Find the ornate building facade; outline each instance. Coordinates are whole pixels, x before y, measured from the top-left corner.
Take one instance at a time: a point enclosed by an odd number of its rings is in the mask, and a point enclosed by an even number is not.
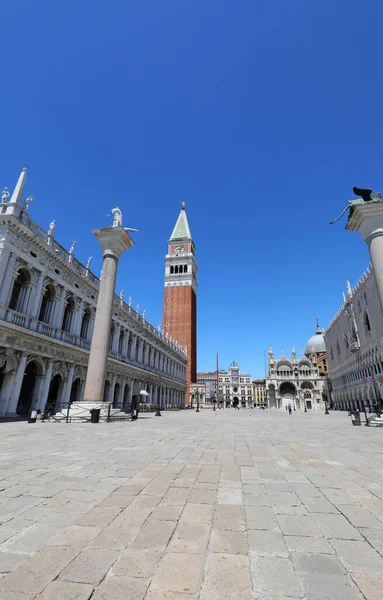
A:
[[[73,401],[81,401],[83,393],[100,280],[90,271],[90,259],[85,267],[74,256],[75,242],[68,252],[54,238],[55,221],[52,221],[47,233],[30,218],[29,206],[34,197],[22,198],[27,174],[24,168],[11,198],[6,187],[3,192],[0,208],[0,416],[26,415],[30,408],[58,411]],[[150,403],[160,403],[161,407],[172,405],[183,407],[185,403],[187,358],[186,348],[151,325],[142,314],[132,308],[131,301],[125,303],[122,297],[115,296],[112,327],[110,333],[110,348],[104,394],[104,400],[124,409],[129,409],[134,397],[138,398],[142,389],[149,393],[145,400]]]
[[[266,395],[266,383],[264,379],[256,379],[258,380],[253,380],[254,404],[256,407],[263,406],[267,406]]]
[[[322,330],[317,326],[316,334],[308,340],[305,351],[301,358],[297,358],[294,346],[292,348],[292,354],[291,358],[286,357],[282,350],[282,357],[275,359],[270,345],[268,352],[268,374],[266,378],[266,387],[267,399],[269,408],[281,409],[290,406],[295,410],[316,410],[324,408],[324,376],[320,375],[320,369],[324,369],[324,362],[326,354],[326,349]],[[320,368],[318,362],[320,360]]]
[[[185,208],[185,203],[182,203],[182,207],[168,244],[168,252],[165,258],[165,283],[163,317],[163,330],[166,336],[171,340],[177,339],[181,345],[187,349],[188,361],[186,378],[188,388],[186,396],[189,402],[190,394],[190,384],[196,382],[197,357],[196,320],[197,267],[195,256],[195,247],[190,230]]]
[[[227,371],[220,371],[218,375],[218,383],[219,387],[218,392],[218,398],[219,404],[223,404],[227,407],[230,406],[235,407],[240,406],[245,407],[253,404],[253,392],[252,379],[250,374],[242,374],[239,366],[234,360]]]
[[[347,281],[347,294],[340,309],[327,328],[324,337],[328,353],[331,402],[337,410],[364,410],[364,408],[375,410],[377,404],[382,403],[383,389],[383,316],[378,294],[374,273],[370,265],[353,290]]]

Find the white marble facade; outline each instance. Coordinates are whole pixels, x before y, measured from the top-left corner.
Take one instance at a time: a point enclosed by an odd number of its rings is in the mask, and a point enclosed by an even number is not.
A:
[[[90,270],[90,259],[85,267],[74,256],[75,242],[69,252],[54,239],[54,220],[46,232],[29,217],[30,197],[23,201],[26,169],[22,172],[11,198],[7,191],[3,192],[0,207],[0,417],[27,414],[30,408],[53,411],[63,409],[72,401],[81,401],[83,393],[98,294],[99,280]],[[187,354],[177,343],[168,339],[141,314],[131,306],[131,300],[125,304],[122,294],[115,297],[104,400],[118,407],[129,409],[133,397],[138,397],[141,390],[147,391],[146,402],[162,406],[185,406]]]
[[[286,356],[282,350],[282,357],[275,358],[270,345],[268,352],[268,374],[266,378],[266,395],[269,408],[280,409],[286,409],[290,405],[293,410],[315,410],[324,409],[324,377],[319,374],[318,359],[326,351],[322,332],[318,327],[316,334],[309,339],[302,357],[298,358],[293,345],[291,358]]]
[[[331,382],[331,403],[337,410],[375,410],[377,404],[381,403],[383,396],[383,316],[373,270],[370,266],[353,289],[347,281],[347,293],[340,309],[328,326],[325,333],[325,338],[329,368],[329,378]]]

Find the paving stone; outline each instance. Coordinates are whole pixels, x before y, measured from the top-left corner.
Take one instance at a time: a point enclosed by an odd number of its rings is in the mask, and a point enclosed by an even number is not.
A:
[[[127,507],[112,521],[113,527],[117,528],[121,527],[122,528],[141,527],[146,520],[152,512],[153,509],[149,508],[145,509],[141,508],[135,508]]]
[[[331,545],[326,539],[322,538],[316,538],[300,536],[284,536],[284,540],[290,552],[294,551],[301,552],[312,552],[318,554],[334,554],[335,552]]]
[[[0,573],[6,573],[12,571],[26,561],[28,557],[22,554],[3,552],[2,550],[0,553]]]
[[[153,511],[150,516],[152,520],[169,521],[178,521],[179,518],[183,510],[183,506],[177,506],[165,505],[159,504]]]
[[[125,528],[116,528],[113,523],[101,531],[100,534],[89,541],[88,546],[95,548],[101,548],[119,551],[124,550],[137,536],[140,530],[141,529],[135,527]]]
[[[110,576],[104,580],[92,597],[92,600],[143,600],[145,597],[147,589],[149,584],[149,580],[145,579],[126,577],[116,577]]]
[[[338,539],[361,540],[361,536],[355,527],[352,526],[342,514],[328,514],[312,513],[311,516],[314,520],[326,538],[331,539]]]
[[[1,599],[4,600],[35,600],[36,597],[35,594],[24,593],[20,592],[6,591],[2,591],[1,595]]]
[[[88,546],[89,542],[99,535],[103,528],[97,527],[89,527],[83,526],[73,525],[66,529],[57,537],[51,541],[51,545],[74,546],[79,548]]]
[[[203,555],[191,554],[169,553],[165,553],[164,557],[159,566],[153,578],[150,588],[150,590],[164,590],[189,594],[193,595],[199,593],[202,580],[205,558]]]
[[[203,490],[193,489],[187,501],[191,503],[202,504],[215,504],[217,497],[217,492],[215,491]]]
[[[288,597],[299,598],[303,595],[301,585],[292,563],[289,559],[278,557],[253,556],[251,560],[252,564],[253,585],[258,594],[273,594],[279,596],[284,595]]]
[[[57,576],[77,555],[80,549],[72,547],[50,546],[44,548],[34,556],[30,558],[13,572],[8,574],[0,580],[0,590],[37,594],[43,591],[46,586],[57,577]],[[0,595],[2,599],[2,592]]]
[[[210,525],[201,523],[194,523],[180,522],[176,528],[167,548],[168,552],[186,553],[193,554],[204,554],[206,551],[208,543],[210,531]]]
[[[278,529],[278,524],[274,512],[272,508],[265,507],[261,507],[245,506],[247,529]]]
[[[214,509],[214,519],[219,519],[234,520],[232,519],[245,520],[245,514],[244,507],[239,505],[224,505],[226,504],[221,505],[217,504]]]
[[[345,505],[339,508],[343,515],[351,522],[353,526],[358,528],[362,527],[371,528],[383,528],[383,523],[379,522],[371,513],[361,506],[355,506]]]
[[[248,541],[250,553],[262,556],[278,556],[288,558],[289,554],[283,537],[280,532],[268,530],[248,530]]]
[[[29,528],[22,531],[5,542],[2,546],[2,550],[8,552],[12,552],[24,554],[35,554],[49,542],[53,540],[62,533],[63,529],[59,527],[50,526],[46,526],[43,524],[32,524]]]
[[[77,520],[76,524],[82,526],[86,526],[105,527],[110,524],[121,511],[121,507],[96,507],[86,514]]]
[[[224,487],[219,487],[218,489],[217,504],[241,505],[243,504],[243,499],[242,490]]]
[[[339,510],[330,502],[325,498],[309,497],[305,497],[303,501],[304,505],[310,513],[330,513],[339,514]]]
[[[180,519],[180,522],[199,523],[211,523],[212,521],[214,508],[212,505],[200,504],[196,504],[188,503],[185,507]]]
[[[185,505],[190,494],[190,490],[186,488],[169,488],[168,492],[165,495],[162,499],[162,504],[166,505],[181,506]]]
[[[383,580],[383,576],[360,573],[353,573],[352,578],[362,593],[366,600],[382,600]]]
[[[341,540],[335,539],[330,541],[335,550],[337,555],[348,571],[353,572],[359,572],[377,574],[381,575],[383,572],[383,559],[366,541]]]
[[[302,516],[296,515],[278,515],[277,517],[279,525],[284,535],[292,535],[310,537],[322,537],[322,533],[316,524],[313,520],[309,515]]]
[[[154,550],[152,549],[164,550],[168,544],[169,540],[172,535],[176,525],[175,521],[160,521],[149,519],[143,526],[134,540],[131,545],[134,548],[145,550]]]
[[[201,593],[201,600],[249,600],[251,597],[251,584],[249,560],[247,556],[223,554],[211,554],[207,560],[206,571]]]
[[[162,555],[161,551],[156,551],[148,550],[148,551],[129,548],[123,552],[118,561],[113,567],[111,572],[113,576],[120,577],[128,577],[151,578],[155,571]]]
[[[76,582],[80,583],[99,584],[118,557],[118,552],[106,549],[90,548],[85,548],[75,559],[70,565],[63,570],[59,577],[60,580]]]
[[[137,496],[132,495],[122,494],[113,493],[108,496],[100,503],[98,505],[99,508],[106,507],[117,507],[123,509],[130,505]]]
[[[247,554],[247,543],[245,533],[237,531],[219,530],[213,530],[211,534],[209,547],[211,552],[215,553],[238,554]]]
[[[145,597],[145,600],[196,600],[196,596],[194,595],[175,593],[175,592],[152,590],[151,592],[150,589],[148,593]]]
[[[312,553],[296,552],[291,552],[291,557],[297,571],[306,571],[315,573],[334,574],[345,574],[345,569],[335,555],[332,556]]]
[[[93,585],[75,583],[60,581],[57,580],[48,585],[45,589],[42,594],[38,596],[38,600],[90,600],[94,588]]]
[[[332,575],[319,573],[305,572],[300,572],[299,577],[305,593],[306,600],[364,600],[357,587],[352,581],[350,577],[346,575]]]

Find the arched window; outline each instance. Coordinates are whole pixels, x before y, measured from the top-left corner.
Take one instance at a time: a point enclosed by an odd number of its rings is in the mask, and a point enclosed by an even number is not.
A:
[[[89,307],[86,307],[83,314],[83,318],[82,320],[80,337],[86,340],[89,340],[90,329],[91,315],[91,311]]]
[[[47,284],[42,299],[39,316],[39,320],[48,324],[51,324],[53,316],[54,309],[55,295],[55,289],[53,285]]]
[[[363,295],[364,299],[364,303],[366,307],[368,303],[367,298],[366,292],[365,291]]]
[[[174,266],[170,266],[170,274],[174,274]]]
[[[110,350],[112,350],[113,346],[113,342],[115,331],[115,329],[114,324],[112,324],[110,332],[109,349]]]
[[[178,265],[176,265],[174,269],[174,273],[177,274],[178,274],[179,270]]]
[[[187,273],[188,272],[188,268],[186,264],[184,266],[184,273]]]
[[[9,304],[9,308],[16,311],[21,313],[25,313],[27,308],[29,294],[27,293],[31,286],[31,279],[29,271],[21,268],[14,283],[11,295]]]
[[[344,343],[345,349],[348,349],[349,347],[349,343],[347,338],[347,334],[345,334],[344,337]]]
[[[71,332],[72,326],[74,320],[75,310],[75,302],[73,296],[68,296],[65,307],[62,324],[62,330],[69,333]]]
[[[336,345],[337,351],[338,356],[340,353],[340,347],[339,342],[338,340]]]
[[[331,359],[333,360],[334,359],[333,350],[331,346],[330,351]]]
[[[365,333],[369,332],[371,329],[370,321],[366,310],[364,313],[363,320]]]
[[[122,350],[124,338],[124,332],[125,331],[121,330],[119,338],[118,351],[119,354],[122,354]]]

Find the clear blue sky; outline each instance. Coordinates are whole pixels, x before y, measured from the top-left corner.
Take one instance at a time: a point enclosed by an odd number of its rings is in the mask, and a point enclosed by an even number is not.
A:
[[[382,150],[383,51],[382,46],[383,3],[378,0],[348,0],[312,2],[301,0],[172,0],[52,1],[12,0],[1,5],[1,137],[0,186],[12,186],[25,163],[29,166],[27,192],[37,196],[30,215],[46,229],[53,217],[57,220],[56,238],[67,247],[77,239],[76,256],[83,261],[94,254],[94,271],[99,275],[100,253],[89,229],[108,224],[107,212],[118,201],[124,213],[124,225],[138,228],[135,247],[121,258],[117,292],[122,286],[155,325],[161,322],[163,295],[163,258],[182,200],[186,201],[189,221],[195,241],[199,266],[198,321],[198,369],[214,369],[216,348],[220,348],[220,367],[226,367],[233,358],[255,377],[262,376],[264,350],[270,342],[277,353],[294,343],[299,353],[315,328],[315,315],[325,327],[340,305],[346,278],[354,285],[368,263],[368,252],[360,235],[342,230],[346,221],[330,227],[327,223],[339,214],[356,185],[383,191]]]

